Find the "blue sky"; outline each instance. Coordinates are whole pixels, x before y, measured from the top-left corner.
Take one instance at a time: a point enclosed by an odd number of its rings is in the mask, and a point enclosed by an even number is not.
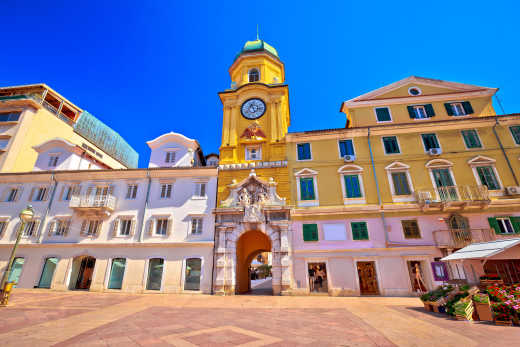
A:
[[[227,70],[246,40],[256,39],[256,24],[260,25],[260,37],[275,47],[286,67],[286,81],[289,85],[292,123],[290,131],[343,127],[346,119],[338,111],[341,102],[405,77],[413,75],[500,88],[498,93],[506,113],[520,112],[517,81],[520,81],[518,9],[516,2],[440,1],[432,2],[308,1],[140,1],[0,1],[0,17],[2,24],[2,53],[0,57],[0,86],[45,82],[77,105],[95,115],[121,134],[140,154],[140,167],[147,166],[149,150],[145,142],[169,131],[179,132],[199,140],[205,153],[218,151],[221,133],[222,108],[217,93],[231,86]]]

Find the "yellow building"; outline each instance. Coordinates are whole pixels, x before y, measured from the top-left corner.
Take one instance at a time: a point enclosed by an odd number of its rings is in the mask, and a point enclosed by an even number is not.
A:
[[[116,169],[137,167],[138,154],[117,133],[105,125],[89,113],[81,109],[44,84],[18,86],[0,88],[0,172],[21,172],[33,170],[38,156],[37,147],[51,140],[59,139],[77,147],[76,151],[82,151],[82,157],[93,163],[96,168],[109,168]]]
[[[285,207],[289,199],[289,183],[287,167],[285,136],[290,123],[288,86],[285,82],[284,66],[275,49],[264,41],[258,39],[246,43],[230,67],[231,88],[219,93],[223,106],[222,144],[220,148],[217,205],[215,212],[217,220],[215,266],[215,291],[222,294],[241,293],[250,290],[250,279],[248,271],[251,262],[260,252],[273,252],[273,293],[279,293],[289,286],[288,244],[287,233],[289,210]]]
[[[520,232],[519,194],[520,115],[496,115],[492,105],[492,97],[498,89],[443,81],[412,76],[342,103],[341,110],[347,117],[347,128],[290,133],[286,136],[289,174],[291,181],[291,200],[296,207],[291,214],[294,234],[292,238],[293,288],[302,293],[324,290],[334,295],[380,294],[387,295],[405,295],[436,286],[447,271],[454,278],[470,278],[473,274],[447,268],[436,262],[441,256],[470,243],[509,236]],[[316,268],[326,269],[320,288],[314,284]],[[421,278],[417,279],[417,267]]]

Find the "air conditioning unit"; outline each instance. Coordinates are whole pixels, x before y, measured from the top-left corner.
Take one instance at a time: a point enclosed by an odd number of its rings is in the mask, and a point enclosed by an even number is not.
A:
[[[442,152],[440,148],[432,148],[428,150],[428,154],[431,155],[440,155]]]
[[[343,155],[344,162],[352,162],[356,160],[356,159],[355,155],[345,155],[344,157]]]
[[[520,186],[508,186],[510,187],[506,187],[506,193],[509,195],[519,195],[520,193]]]

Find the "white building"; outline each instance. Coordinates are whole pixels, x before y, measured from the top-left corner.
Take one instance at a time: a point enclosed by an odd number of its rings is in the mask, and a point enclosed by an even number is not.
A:
[[[198,143],[179,134],[169,133],[149,142],[152,151],[149,169],[103,170],[72,170],[77,163],[76,147],[59,140],[53,140],[39,146],[39,156],[35,170],[45,170],[25,173],[0,174],[0,271],[4,272],[20,223],[17,213],[30,203],[35,211],[34,221],[26,225],[10,278],[18,283],[18,287],[27,288],[40,287],[60,290],[75,289],[88,289],[94,291],[120,290],[130,292],[154,291],[171,292],[196,291],[208,294],[211,290],[214,231],[214,220],[212,213],[216,199],[217,167],[207,167]],[[48,167],[52,156],[59,157],[57,165]]]

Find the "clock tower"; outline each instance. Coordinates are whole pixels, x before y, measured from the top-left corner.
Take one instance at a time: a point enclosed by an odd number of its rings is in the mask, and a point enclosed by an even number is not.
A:
[[[234,181],[239,182],[247,177],[253,168],[258,177],[265,180],[274,180],[277,184],[277,191],[280,196],[289,199],[289,185],[286,158],[286,148],[285,137],[290,123],[288,87],[285,83],[284,65],[280,59],[275,48],[262,40],[258,39],[254,41],[248,41],[236,56],[233,63],[229,69],[229,73],[232,80],[230,88],[218,93],[223,104],[223,116],[222,139],[219,162],[220,166],[218,196],[218,204],[227,198],[229,193],[229,186]]]

